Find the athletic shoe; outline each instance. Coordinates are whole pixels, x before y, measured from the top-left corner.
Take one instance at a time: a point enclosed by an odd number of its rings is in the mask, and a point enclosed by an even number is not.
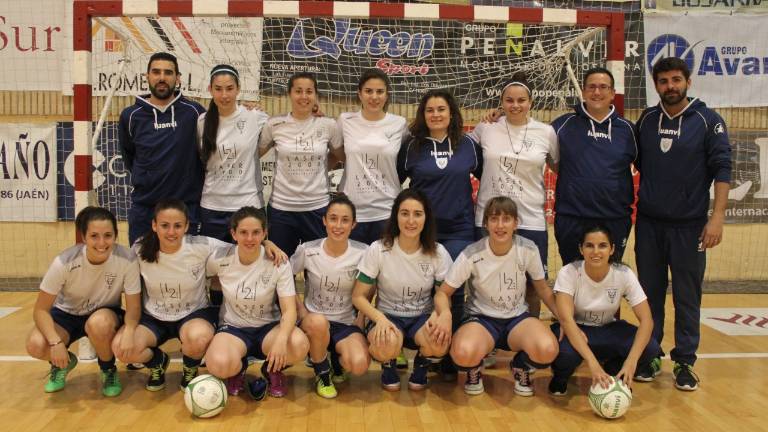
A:
[[[565,396],[567,393],[568,380],[566,377],[565,379],[553,376],[548,386],[548,390],[551,395],[556,396]]]
[[[390,360],[382,363],[382,368],[381,383],[383,388],[388,391],[400,391],[401,385],[400,378],[397,371],[396,360]]]
[[[247,383],[246,388],[248,393],[251,398],[257,401],[261,401],[266,397],[268,385],[267,381],[263,378],[259,377]]]
[[[653,358],[650,362],[638,365],[638,368],[635,374],[634,379],[635,381],[644,382],[652,382],[656,376],[658,376],[661,372],[661,358]]]
[[[165,388],[165,373],[169,366],[170,360],[169,356],[165,353],[162,353],[162,361],[158,366],[149,368],[149,378],[145,388],[150,391],[154,392],[159,391]]]
[[[143,363],[130,363],[126,365],[127,370],[140,370],[144,368],[145,367]]]
[[[496,363],[496,348],[486,355],[486,356],[483,360],[483,365],[485,368],[489,368],[493,367]]]
[[[340,362],[338,354],[337,355],[335,351],[331,351],[330,354],[331,373],[331,378],[334,384],[340,384],[346,382],[349,378],[349,374],[343,367]]]
[[[430,360],[424,357],[420,354],[417,354],[413,363],[413,369],[408,381],[408,386],[410,390],[418,391],[426,388],[428,381],[427,375],[429,366],[431,364]]]
[[[469,395],[479,395],[483,393],[484,389],[482,377],[482,366],[478,366],[467,371],[467,377],[466,381],[464,385],[464,392]]]
[[[327,399],[331,399],[337,397],[338,393],[331,378],[331,373],[326,373],[315,377],[316,383],[316,393],[320,396]]]
[[[118,375],[116,366],[106,370],[101,370],[100,373],[102,384],[102,394],[107,397],[115,397],[121,394],[122,388]]]
[[[515,394],[528,397],[534,395],[534,390],[531,377],[532,371],[519,368],[513,368],[513,374],[515,382],[514,389]]]
[[[262,377],[266,378],[268,385],[268,391],[269,395],[276,398],[280,398],[286,395],[287,389],[286,376],[281,372],[271,372],[267,370],[268,364],[266,361],[262,365],[261,371],[262,373]]]
[[[673,373],[675,378],[675,387],[680,390],[687,391],[694,391],[698,389],[698,384],[700,380],[693,370],[693,366],[683,363],[678,363],[676,362],[673,369]]]
[[[93,360],[97,358],[97,354],[94,347],[88,338],[89,337],[83,337],[79,340],[78,347],[78,355],[80,360]]]
[[[396,359],[396,368],[399,369],[407,369],[408,367],[408,359],[407,359],[403,350],[401,350],[397,358]]]
[[[182,377],[180,383],[180,387],[183,391],[186,388],[190,381],[197,377],[198,373],[198,367],[188,367],[185,365],[183,365],[182,372]]]
[[[225,380],[225,385],[227,389],[228,394],[232,396],[237,396],[244,389],[245,383],[245,374],[246,370],[245,369],[240,372],[234,376],[230,377]]]
[[[45,392],[48,393],[58,392],[64,388],[66,384],[66,375],[76,366],[78,362],[77,356],[68,351],[69,361],[65,368],[61,368],[51,365],[48,380],[44,387]]]
[[[311,359],[309,355],[308,354],[305,358],[304,362],[305,366],[310,367],[308,368],[313,368],[313,364]]]

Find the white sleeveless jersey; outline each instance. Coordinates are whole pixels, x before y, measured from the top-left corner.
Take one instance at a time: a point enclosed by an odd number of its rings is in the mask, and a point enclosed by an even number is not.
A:
[[[479,123],[470,134],[471,138],[480,143],[483,151],[483,172],[479,190],[475,215],[475,226],[481,226],[486,203],[492,198],[498,196],[505,196],[513,199],[517,203],[520,220],[518,228],[541,231],[546,229],[544,209],[546,198],[543,177],[547,154],[556,162],[559,160],[559,150],[556,133],[551,126],[530,118],[526,126],[515,126],[508,124],[505,116],[495,123]]]
[[[131,250],[121,245],[114,245],[111,255],[104,263],[96,265],[90,263],[86,257],[86,245],[78,244],[67,249],[56,257],[41,282],[40,291],[56,296],[54,307],[73,315],[84,316],[104,307],[120,307],[123,292],[128,295],[141,293],[138,258]]]
[[[347,251],[339,257],[330,257],[323,248],[326,238],[300,244],[290,260],[293,274],[304,272],[305,278],[305,284],[304,305],[310,312],[324,314],[328,320],[350,325],[353,324],[356,314],[351,298],[355,282],[358,272],[357,267],[368,245],[349,239]]]
[[[274,147],[276,152],[276,166],[270,201],[270,205],[277,209],[287,211],[309,211],[318,209],[327,205],[329,201],[329,187],[327,162],[329,149],[337,149],[342,147],[342,139],[336,121],[330,118],[312,116],[306,120],[298,120],[287,114],[270,118],[263,129],[259,144],[260,148],[266,150]]]
[[[483,315],[495,318],[513,318],[529,310],[525,301],[526,283],[526,272],[534,280],[544,279],[544,273],[537,246],[528,239],[515,235],[511,249],[504,256],[496,256],[490,249],[488,237],[484,238],[470,245],[462,251],[451,268],[445,280],[452,287],[457,288],[462,286],[467,279],[471,280],[464,312],[469,315]]]
[[[268,117],[265,112],[254,110],[248,110],[239,105],[234,113],[227,117],[220,117],[216,141],[216,149],[211,155],[207,164],[200,206],[207,209],[219,211],[235,211],[244,206],[248,205],[260,208],[264,207],[262,175],[258,152],[258,141],[262,128]],[[198,119],[198,145],[202,146],[203,126],[207,113],[202,113]]]
[[[206,287],[206,262],[215,249],[229,245],[219,240],[203,236],[195,236],[187,235],[183,238],[181,247],[176,253],[168,254],[158,251],[158,259],[154,262],[146,262],[139,256],[140,247],[138,243],[134,244],[133,249],[139,257],[141,275],[144,282],[143,301],[143,312],[161,321],[177,321],[187,316],[191,313],[209,306],[208,294]]]
[[[433,312],[433,288],[435,284],[443,281],[452,263],[450,256],[447,251],[442,245],[438,244],[436,254],[432,256],[425,254],[420,250],[412,254],[408,254],[403,251],[395,238],[394,245],[390,248],[384,246],[381,240],[375,241],[367,250],[358,267],[359,271],[368,277],[376,279],[377,290],[376,307],[383,312],[392,315],[406,317],[414,317]]]
[[[280,320],[281,314],[277,297],[288,297],[296,295],[293,278],[289,265],[284,263],[277,267],[265,256],[265,251],[262,245],[259,260],[249,265],[243,265],[239,259],[236,245],[229,245],[218,249],[208,261],[206,273],[210,276],[218,276],[221,283],[224,300],[220,313],[220,325],[230,325],[241,328],[250,327],[259,327]]]
[[[338,189],[347,195],[357,208],[357,222],[381,221],[388,218],[391,210],[392,203],[401,189],[396,167],[397,157],[407,126],[405,118],[388,112],[382,120],[370,121],[363,118],[360,112],[341,114],[338,120],[343,136],[346,159],[344,173]]]
[[[624,265],[611,265],[608,273],[602,281],[596,282],[587,275],[584,269],[584,260],[579,260],[564,266],[558,273],[554,288],[555,293],[564,293],[573,296],[574,302],[575,321],[579,324],[590,326],[601,326],[615,321],[615,314],[619,310],[621,298],[625,298],[632,308],[646,300],[646,296],[637,278],[630,268]]]

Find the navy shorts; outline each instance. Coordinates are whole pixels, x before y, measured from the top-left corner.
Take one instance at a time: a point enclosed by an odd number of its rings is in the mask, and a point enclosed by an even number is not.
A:
[[[363,332],[358,326],[354,325],[349,325],[333,321],[329,321],[330,327],[330,336],[329,349],[336,351],[336,344],[343,340],[349,336],[356,333],[363,334]]]
[[[514,327],[527,318],[531,316],[529,312],[525,312],[513,318],[496,318],[480,315],[465,316],[462,321],[462,325],[472,322],[476,322],[482,325],[489,333],[493,337],[495,348],[507,351],[512,351],[508,344],[508,336]]]
[[[68,347],[73,342],[87,335],[85,331],[85,325],[90,316],[97,311],[87,315],[73,315],[55,307],[53,307],[50,312],[54,322],[63,328],[69,334],[69,340],[66,346]],[[114,312],[117,316],[118,322],[116,330],[123,324],[125,311],[117,307],[103,307],[96,310],[104,309],[108,309]]]
[[[263,351],[263,342],[267,334],[281,322],[275,321],[260,327],[248,327],[240,328],[229,325],[223,325],[218,328],[217,333],[228,333],[242,340],[246,346],[246,357],[250,356],[258,359],[265,360],[267,356]]]
[[[385,228],[387,220],[379,220],[381,221],[362,222],[358,222],[350,234],[350,239],[358,241],[369,245],[376,241],[381,239],[381,235]]]
[[[202,319],[210,323],[215,330],[217,325],[219,309],[218,307],[208,307],[192,312],[185,317],[179,320],[173,321],[163,321],[151,316],[147,314],[143,314],[139,323],[151,331],[155,336],[157,340],[157,346],[160,346],[170,339],[179,338],[180,328],[187,322],[193,319]]]
[[[424,314],[413,317],[402,317],[384,313],[386,318],[392,322],[403,334],[403,347],[414,350],[418,350],[419,348],[415,341],[415,335],[422,326],[424,326],[429,318],[430,314]],[[376,323],[374,321],[370,321],[366,329],[366,334],[372,330]]]

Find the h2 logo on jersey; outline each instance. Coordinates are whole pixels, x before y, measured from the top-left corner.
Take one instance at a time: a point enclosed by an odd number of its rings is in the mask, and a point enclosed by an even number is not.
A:
[[[231,160],[236,158],[237,154],[236,146],[231,143],[223,143],[219,146],[220,158],[223,160]]]

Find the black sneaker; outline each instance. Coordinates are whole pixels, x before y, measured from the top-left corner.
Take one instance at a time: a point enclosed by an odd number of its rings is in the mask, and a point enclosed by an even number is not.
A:
[[[400,377],[399,377],[396,366],[396,360],[392,360],[382,363],[382,368],[381,383],[383,388],[388,391],[399,391],[401,387]]]
[[[673,370],[673,373],[675,377],[675,387],[680,390],[685,391],[694,391],[698,389],[698,384],[700,380],[693,370],[693,366],[682,363],[675,363]]]
[[[548,390],[551,395],[556,396],[563,396],[567,394],[568,378],[564,379],[557,377],[553,376],[548,386]]]
[[[259,401],[263,400],[266,396],[268,387],[268,383],[266,379],[260,377],[255,379],[248,382],[245,386],[250,397],[255,400]]]
[[[161,390],[165,388],[165,372],[169,366],[170,360],[169,356],[164,352],[161,363],[157,366],[149,369],[149,378],[145,388],[150,391],[156,392]]]
[[[661,358],[653,358],[650,362],[642,364],[638,364],[638,368],[634,376],[634,380],[640,382],[652,382],[661,372]]]
[[[428,380],[427,375],[429,366],[431,363],[429,359],[421,356],[421,354],[417,354],[415,358],[414,357],[413,370],[408,381],[408,386],[410,390],[423,390],[427,385]]]
[[[190,381],[192,381],[198,374],[198,367],[188,367],[184,364],[182,371],[182,377],[180,383],[180,387],[183,391],[186,388]]]

